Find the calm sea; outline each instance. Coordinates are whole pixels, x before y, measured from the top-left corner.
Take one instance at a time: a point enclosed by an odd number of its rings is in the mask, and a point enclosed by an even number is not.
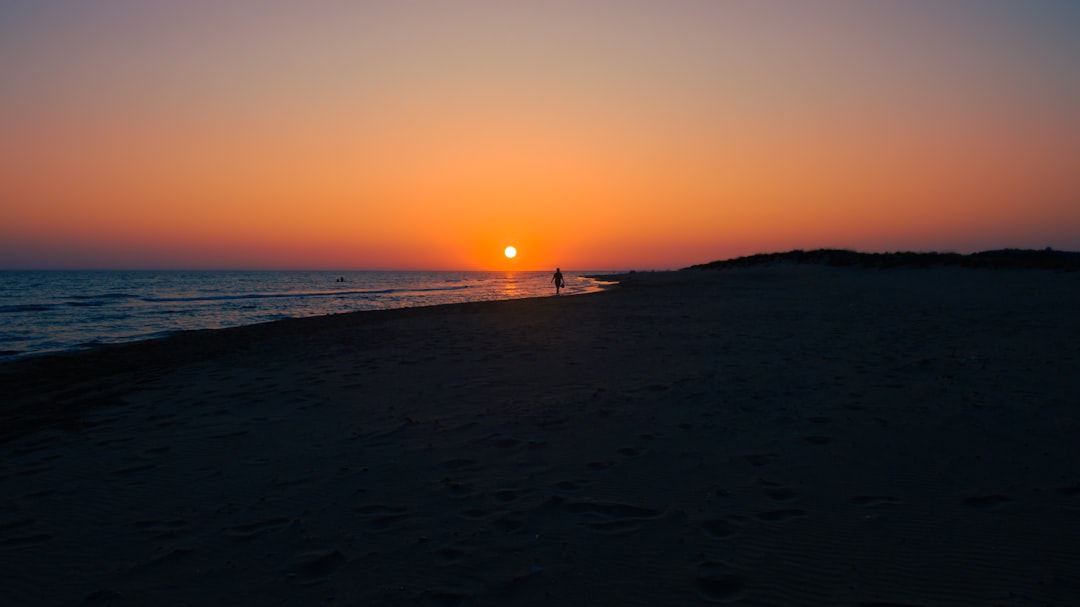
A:
[[[177,331],[237,326],[282,319],[369,310],[553,295],[549,272],[314,272],[280,271],[248,272],[112,271],[0,271],[0,360],[110,343],[161,337]],[[566,294],[579,294],[602,289],[601,281],[566,271]]]

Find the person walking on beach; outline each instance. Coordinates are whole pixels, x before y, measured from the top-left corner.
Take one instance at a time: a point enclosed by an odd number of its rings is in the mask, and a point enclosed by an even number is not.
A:
[[[565,283],[560,268],[557,268],[552,278],[552,282],[555,284],[556,290],[556,295],[559,295],[560,289],[564,287]]]

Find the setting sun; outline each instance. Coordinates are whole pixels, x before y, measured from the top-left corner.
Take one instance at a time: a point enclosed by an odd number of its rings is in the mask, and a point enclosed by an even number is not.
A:
[[[117,0],[87,8],[78,3],[0,3],[0,268],[194,269],[529,270],[557,267],[658,270],[771,251],[824,248],[971,251],[1001,248],[1080,249],[1080,112],[1080,13],[1075,2],[884,3],[828,3],[626,2],[393,2],[267,3],[258,1],[170,3]]]

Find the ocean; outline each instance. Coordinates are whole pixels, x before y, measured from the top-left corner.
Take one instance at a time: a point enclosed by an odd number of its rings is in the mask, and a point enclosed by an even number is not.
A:
[[[231,327],[292,318],[371,310],[554,295],[550,272],[468,272],[182,271],[4,271],[0,273],[0,360],[71,350],[102,344],[157,338],[179,331]],[[604,272],[564,272],[566,282],[565,295],[581,294],[603,289],[604,281],[590,277]]]

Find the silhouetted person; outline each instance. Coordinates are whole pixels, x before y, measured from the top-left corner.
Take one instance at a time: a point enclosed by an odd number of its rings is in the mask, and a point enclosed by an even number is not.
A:
[[[560,289],[564,287],[565,283],[560,268],[557,268],[552,278],[552,282],[555,284],[556,290],[556,294],[559,295]]]

